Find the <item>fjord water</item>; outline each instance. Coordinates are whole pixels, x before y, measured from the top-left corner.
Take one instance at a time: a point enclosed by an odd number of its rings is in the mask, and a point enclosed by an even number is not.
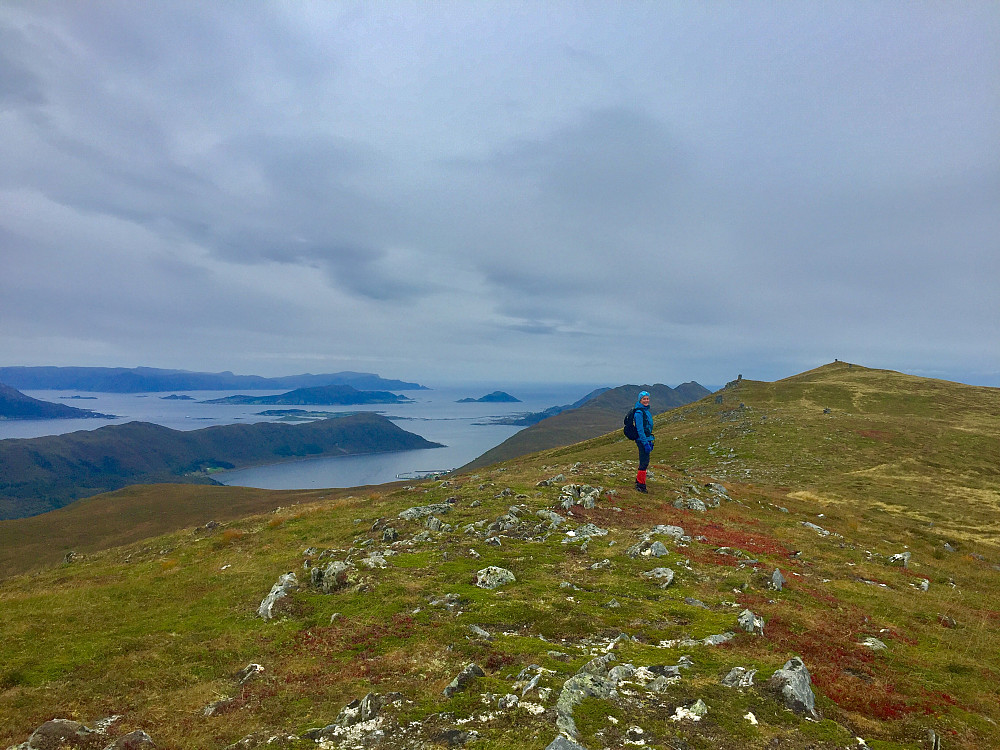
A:
[[[577,401],[596,387],[592,385],[536,385],[485,386],[481,384],[436,388],[432,390],[396,392],[414,400],[410,403],[387,405],[329,406],[305,406],[295,407],[199,403],[207,400],[233,395],[237,391],[208,391],[174,392],[193,400],[168,400],[165,393],[130,394],[65,391],[24,391],[28,395],[46,401],[66,404],[101,413],[118,415],[117,419],[80,419],[0,421],[0,439],[34,437],[97,429],[107,425],[140,420],[180,430],[199,429],[215,425],[279,420],[259,413],[274,409],[300,408],[309,411],[352,412],[365,410],[381,413],[401,428],[447,447],[389,453],[296,460],[215,474],[213,478],[224,484],[269,489],[305,489],[350,487],[395,481],[398,476],[416,472],[449,470],[464,465],[519,431],[523,427],[489,424],[489,418],[536,411]],[[463,397],[478,398],[499,388],[520,399],[523,403],[455,403]],[[258,396],[282,393],[286,390],[241,392]]]

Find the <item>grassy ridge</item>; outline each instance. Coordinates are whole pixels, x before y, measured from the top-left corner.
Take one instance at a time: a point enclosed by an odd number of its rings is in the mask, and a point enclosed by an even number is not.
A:
[[[185,529],[0,583],[5,638],[0,643],[0,746],[23,741],[44,719],[67,715],[87,722],[121,713],[120,732],[142,727],[163,747],[220,748],[256,731],[300,733],[332,722],[343,706],[370,691],[401,691],[405,702],[387,711],[389,736],[376,747],[446,747],[445,730],[476,731],[465,747],[541,750],[556,736],[554,707],[563,683],[593,657],[611,650],[622,664],[674,665],[686,654],[694,665],[659,693],[625,682],[615,700],[588,698],[573,711],[584,748],[623,747],[639,726],[647,747],[844,749],[862,737],[873,750],[918,750],[933,729],[947,748],[982,749],[1000,746],[996,693],[1000,659],[993,642],[1000,617],[1000,547],[993,504],[1000,489],[996,466],[988,463],[998,435],[996,392],[837,364],[776,383],[743,382],[701,402],[659,416],[649,497],[628,491],[634,471],[633,445],[618,432],[442,481],[400,485],[350,497],[301,496],[301,504],[208,529]],[[288,598],[279,620],[265,623],[254,612],[277,576],[319,557],[305,548],[333,550],[326,559],[352,559],[357,566],[350,586],[329,595],[305,586]],[[584,546],[562,532],[539,532],[534,511],[556,507],[561,489],[537,484],[559,472],[570,482],[605,487],[596,509],[562,512],[571,528],[589,521],[609,532]],[[795,654],[811,671],[821,721],[806,721],[759,686]],[[680,525],[690,537],[658,559],[632,558],[625,551],[657,524]],[[453,509],[440,517],[455,528],[409,543],[425,525],[396,518],[400,510],[450,498]],[[507,514],[512,503],[523,506],[522,523],[494,545],[463,527]],[[721,647],[685,642],[736,629],[736,617],[744,607],[765,618],[764,636],[741,633]],[[497,709],[497,697],[520,692],[515,676],[532,663],[544,669],[537,691],[529,691],[518,709]],[[730,499],[704,513],[675,508],[675,498],[706,498],[705,482],[723,481]],[[496,592],[473,586],[475,572],[489,564],[509,568],[518,580]],[[450,699],[441,695],[444,686],[470,661],[487,674]],[[738,690],[719,683],[735,665],[759,670],[754,688]],[[661,564],[677,572],[673,586],[662,590],[640,575]],[[265,665],[263,677],[240,687],[232,676],[250,661]],[[700,722],[670,718],[700,698],[710,709]],[[359,563],[371,550],[394,551],[384,569]],[[218,716],[204,716],[203,707],[225,695],[233,699]],[[788,579],[782,592],[766,587],[775,567]],[[401,533],[394,550],[381,539],[386,524]],[[904,549],[912,555],[907,569],[888,561]],[[877,637],[887,648],[875,651],[861,643]],[[489,640],[470,634],[470,624],[489,631]],[[287,747],[317,747],[303,738]],[[609,645],[624,631],[631,639]]]

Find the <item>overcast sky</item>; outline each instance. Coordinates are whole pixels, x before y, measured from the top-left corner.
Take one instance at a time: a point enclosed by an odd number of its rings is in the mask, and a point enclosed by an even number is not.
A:
[[[1000,2],[464,2],[148,2],[5,0],[0,5],[0,365],[148,366],[272,375],[357,369],[432,385],[449,381],[720,384],[737,376],[771,381],[838,359],[975,384],[1000,385]]]

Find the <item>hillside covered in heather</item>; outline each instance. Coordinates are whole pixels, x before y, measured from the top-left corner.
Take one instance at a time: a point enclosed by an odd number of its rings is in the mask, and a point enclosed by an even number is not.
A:
[[[1000,601],[1000,392],[838,362],[773,383],[739,380],[711,397],[658,415],[649,496],[633,492],[633,445],[618,432],[435,480],[341,493],[282,493],[282,507],[260,514],[161,529],[160,534],[119,546],[97,526],[87,553],[0,582],[5,637],[0,645],[0,746],[26,742],[33,732],[62,732],[69,748],[148,740],[161,748],[439,748],[563,750],[639,747],[738,750],[753,748],[913,750],[938,747],[978,750],[1000,745],[996,635]],[[206,487],[199,513],[225,508],[228,498],[269,497],[268,491]],[[92,498],[91,505],[139,506],[145,492],[169,498],[167,485]]]

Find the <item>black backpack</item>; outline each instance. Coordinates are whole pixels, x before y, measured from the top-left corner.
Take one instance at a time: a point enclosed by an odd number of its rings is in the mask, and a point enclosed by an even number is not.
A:
[[[637,408],[633,407],[626,415],[624,418],[624,425],[623,430],[625,437],[631,440],[638,440],[638,433],[635,424],[634,416]]]

